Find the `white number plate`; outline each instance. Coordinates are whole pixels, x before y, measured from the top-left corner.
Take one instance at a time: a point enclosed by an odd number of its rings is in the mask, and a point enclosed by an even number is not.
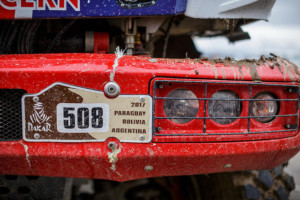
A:
[[[57,105],[57,130],[62,133],[81,133],[90,132],[88,133],[97,132],[107,132],[109,128],[109,108],[108,104],[98,103],[99,104],[92,103],[88,104],[72,103],[61,103]]]

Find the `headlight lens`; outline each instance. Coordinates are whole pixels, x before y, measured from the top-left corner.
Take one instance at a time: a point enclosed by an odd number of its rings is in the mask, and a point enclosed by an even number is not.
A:
[[[238,98],[239,100],[239,96],[235,93],[231,91],[226,90],[222,90],[217,92],[213,94],[211,98],[219,101],[211,100],[209,101],[208,106],[208,113],[210,117],[237,117],[240,115],[242,107],[241,101],[237,100],[238,101],[231,101]],[[231,123],[237,119],[224,118],[226,119],[211,119],[214,121],[220,124],[227,124]],[[230,101],[225,101],[226,100],[232,100]],[[220,100],[224,100],[224,101],[220,101]]]
[[[276,115],[278,112],[278,103],[275,101],[259,101],[260,99],[263,100],[271,100],[276,98],[272,95],[268,93],[260,93],[253,98],[259,100],[257,101],[253,101],[251,105],[251,115],[254,116],[265,116]],[[256,118],[254,119],[260,122],[265,123],[266,123],[271,121],[275,119],[275,117],[266,117],[264,118]]]
[[[180,99],[176,100],[170,99],[166,99],[164,102],[164,111],[167,117],[194,117],[198,114],[199,104],[198,100],[188,100]],[[167,96],[167,97],[180,98],[197,98],[197,97],[192,91],[184,89],[178,89],[171,91]],[[182,124],[190,121],[193,119],[169,119],[172,121],[176,123]]]

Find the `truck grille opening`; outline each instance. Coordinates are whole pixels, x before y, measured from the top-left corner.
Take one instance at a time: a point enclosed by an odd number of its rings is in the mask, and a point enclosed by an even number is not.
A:
[[[22,95],[26,93],[26,91],[21,89],[0,89],[0,141],[10,141],[21,140],[22,138],[22,116],[21,101]]]
[[[275,133],[296,133],[298,129],[299,91],[299,86],[286,83],[256,83],[248,81],[214,81],[174,79],[167,79],[157,78],[152,83],[153,107],[153,134],[156,136],[209,136],[228,135],[269,134],[273,137]],[[172,95],[181,92],[189,95]],[[167,101],[171,102],[169,107],[165,106]]]

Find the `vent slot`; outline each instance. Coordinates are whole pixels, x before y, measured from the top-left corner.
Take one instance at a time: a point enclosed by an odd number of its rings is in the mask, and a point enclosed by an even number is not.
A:
[[[0,89],[0,141],[12,141],[21,140],[22,138],[22,116],[21,101],[22,95],[26,93],[26,91],[21,89]]]

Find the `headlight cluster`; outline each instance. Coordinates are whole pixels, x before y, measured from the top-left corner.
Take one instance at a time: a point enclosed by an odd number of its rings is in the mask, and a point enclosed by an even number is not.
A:
[[[197,97],[192,91],[184,89],[177,89],[172,91],[166,96],[171,98],[164,101],[164,111],[167,117],[170,117],[170,120],[174,122],[179,124],[183,124],[191,121],[195,117],[197,116],[199,109],[199,104],[198,100],[190,100],[192,99],[196,99]],[[242,102],[237,94],[232,91],[226,90],[222,90],[213,94],[208,102],[207,111],[210,118],[215,122],[219,124],[229,124],[237,120],[240,115],[242,111]],[[266,123],[270,122],[275,119],[274,115],[278,114],[279,107],[275,96],[269,93],[263,92],[256,95],[250,103],[250,110],[251,116],[256,116],[255,120],[262,123]],[[190,118],[183,118],[185,117],[192,117]],[[182,117],[182,119],[177,119]]]

